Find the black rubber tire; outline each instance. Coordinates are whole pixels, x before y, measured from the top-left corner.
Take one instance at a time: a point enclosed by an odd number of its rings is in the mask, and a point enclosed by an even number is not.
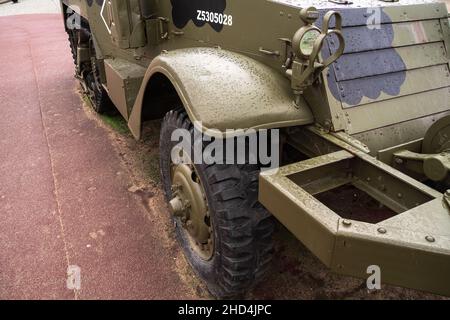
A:
[[[211,260],[206,261],[197,255],[195,251],[191,248],[189,239],[177,217],[175,220],[177,237],[189,262],[195,271],[206,284],[210,292],[217,298],[235,298],[240,297],[262,280],[270,266],[273,254],[273,238],[274,224],[272,216],[257,200],[259,167],[248,165],[203,165],[195,165],[196,171],[202,183],[207,199],[214,235],[214,254]],[[170,171],[171,162],[170,155],[177,142],[171,142],[171,136],[173,131],[180,128],[187,129],[193,134],[193,127],[186,113],[181,110],[174,110],[167,113],[162,124],[160,140],[160,160],[161,176],[166,196],[169,201],[172,197]]]

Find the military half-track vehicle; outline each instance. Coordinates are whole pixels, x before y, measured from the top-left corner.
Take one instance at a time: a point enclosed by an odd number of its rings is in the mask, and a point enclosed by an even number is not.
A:
[[[351,0],[61,0],[63,14],[78,77],[96,112],[104,112],[113,105],[125,119],[134,137],[140,139],[142,128],[149,120],[162,119],[160,151],[161,179],[176,226],[176,232],[188,260],[216,297],[233,297],[244,293],[261,280],[270,267],[273,253],[272,235],[275,217],[330,269],[339,274],[367,278],[369,266],[379,266],[383,282],[450,296],[450,150],[450,29],[446,4],[428,0]],[[171,156],[176,146],[172,134],[178,129],[185,129],[192,136],[198,131],[222,143],[240,138],[238,132],[279,129],[279,144],[270,150],[282,155],[280,167],[267,170],[257,161],[234,164],[198,163],[190,159],[185,149],[176,151],[187,161],[176,163]],[[385,212],[361,209],[351,214],[322,196],[344,188],[352,188],[376,202]],[[241,129],[229,135],[231,129]]]

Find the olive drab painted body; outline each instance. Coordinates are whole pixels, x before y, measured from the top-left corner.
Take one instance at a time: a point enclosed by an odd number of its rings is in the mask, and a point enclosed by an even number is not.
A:
[[[61,0],[66,23],[73,14],[79,16],[81,31],[74,34],[67,22],[79,79],[91,79],[99,93],[104,92],[126,120],[133,135],[140,139],[142,126],[147,120],[161,118],[176,105],[182,105],[190,120],[200,122],[203,129],[218,137],[226,137],[227,129],[282,129],[286,142],[310,159],[282,167],[276,172],[262,172],[259,178],[259,201],[324,263],[336,272],[366,278],[369,265],[379,265],[385,282],[450,296],[450,190],[450,129],[450,29],[446,3],[429,0],[400,0],[396,2],[376,0],[361,0],[350,2],[311,0]],[[318,200],[316,195],[351,184],[393,211],[392,216],[377,223],[346,219]],[[82,72],[87,64],[94,76],[88,77]]]

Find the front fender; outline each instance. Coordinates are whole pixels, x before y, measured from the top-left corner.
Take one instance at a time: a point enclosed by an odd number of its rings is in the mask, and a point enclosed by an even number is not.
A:
[[[210,48],[192,48],[177,50],[162,54],[153,60],[146,73],[132,112],[130,116],[129,127],[135,137],[139,139],[141,131],[143,102],[148,83],[152,76],[159,73],[165,75],[173,84],[191,120],[201,122],[203,130],[213,130],[216,135],[220,135],[228,129],[266,129],[309,124],[313,122],[313,116],[305,101],[301,100],[301,107],[296,107],[293,102],[293,96],[288,79],[269,67],[246,56],[220,49]],[[144,108],[152,108],[151,105]]]

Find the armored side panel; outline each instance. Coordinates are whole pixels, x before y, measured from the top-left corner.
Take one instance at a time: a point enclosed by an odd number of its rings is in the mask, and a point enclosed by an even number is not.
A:
[[[129,116],[142,82],[146,69],[137,65],[121,59],[105,59],[105,66],[106,78],[108,85],[108,90],[110,98],[126,120],[128,120]]]
[[[434,121],[448,114],[450,97],[449,52],[449,38],[446,5],[437,3],[424,6],[408,6],[388,7],[380,9],[341,9],[344,23],[344,36],[346,40],[345,54],[333,66],[325,78],[331,118],[335,131],[343,130],[366,143],[373,152],[389,147],[421,138]],[[336,42],[328,38],[328,47],[322,54],[326,56],[336,49]],[[376,16],[380,24],[367,26],[367,19],[371,14]]]
[[[141,16],[139,0],[133,0],[117,1],[105,0],[101,14],[103,19],[108,27],[112,41],[118,46],[123,49],[140,47],[146,44],[145,33],[145,24]]]

